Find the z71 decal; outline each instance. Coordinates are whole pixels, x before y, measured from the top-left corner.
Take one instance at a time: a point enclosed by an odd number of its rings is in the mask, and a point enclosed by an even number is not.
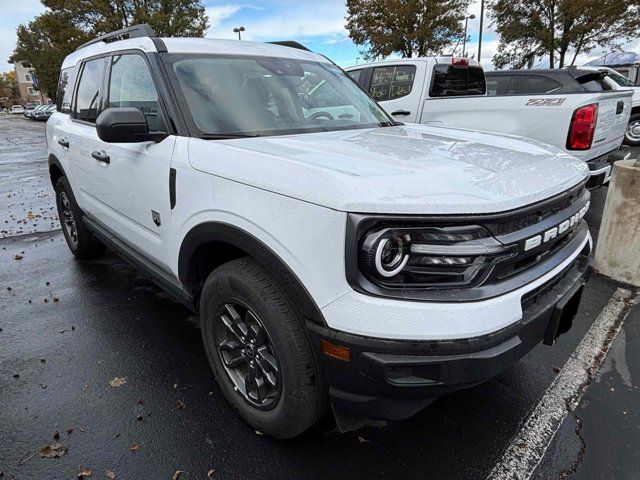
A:
[[[545,99],[529,99],[525,106],[561,106],[566,99],[564,98],[549,98]]]

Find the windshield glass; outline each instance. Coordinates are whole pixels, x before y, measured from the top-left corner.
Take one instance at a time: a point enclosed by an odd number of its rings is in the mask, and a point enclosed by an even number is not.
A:
[[[387,115],[346,75],[338,68],[331,64],[282,58],[262,57],[204,55],[172,55],[170,59],[176,82],[183,94],[194,122],[204,137],[275,135],[385,126],[392,123]]]

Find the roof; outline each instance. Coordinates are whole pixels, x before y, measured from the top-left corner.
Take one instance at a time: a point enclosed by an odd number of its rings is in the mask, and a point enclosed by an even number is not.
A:
[[[308,60],[326,63],[331,63],[328,59],[319,54],[297,48],[274,44],[234,40],[228,40],[205,38],[181,38],[169,37],[160,39],[165,43],[168,53],[200,53],[263,56]],[[154,53],[158,51],[155,42],[149,37],[139,37],[115,41],[110,43],[98,42],[79,49],[75,51],[65,58],[62,68],[67,68],[76,64],[81,60],[85,58],[115,51],[128,50],[139,50],[145,52]]]
[[[439,64],[449,64],[452,58],[462,58],[460,57],[450,56],[432,56],[424,57],[402,58],[393,58],[372,62],[359,64],[345,68],[347,71],[370,67],[373,66],[382,66],[390,64],[394,65],[408,63],[423,62],[434,61]],[[470,66],[480,66],[480,63],[476,60],[467,58]]]
[[[499,75],[543,75],[552,78],[559,78],[566,77],[568,75],[574,78],[579,78],[586,75],[592,75],[601,71],[595,67],[580,67],[570,66],[560,69],[522,69],[500,70],[495,70],[490,72],[486,72],[487,77]]]

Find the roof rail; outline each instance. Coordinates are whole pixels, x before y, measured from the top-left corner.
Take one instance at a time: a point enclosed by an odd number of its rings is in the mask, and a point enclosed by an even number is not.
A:
[[[298,42],[294,41],[271,41],[273,42],[268,42],[266,43],[273,44],[298,49],[308,51],[312,51],[306,47]]]
[[[79,50],[88,46],[101,42],[107,43],[127,38],[151,37],[155,37],[156,33],[150,25],[146,24],[138,24],[115,31],[95,38],[77,47],[76,50]]]

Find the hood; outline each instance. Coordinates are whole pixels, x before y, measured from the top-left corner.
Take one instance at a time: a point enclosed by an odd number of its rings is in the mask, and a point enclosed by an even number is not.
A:
[[[547,144],[512,136],[492,134],[465,130],[414,125],[392,127],[228,140],[212,140],[191,139],[189,146],[190,163],[194,169],[340,211],[389,214],[454,214],[491,213],[509,210],[545,199],[576,185],[588,175],[587,164]]]

